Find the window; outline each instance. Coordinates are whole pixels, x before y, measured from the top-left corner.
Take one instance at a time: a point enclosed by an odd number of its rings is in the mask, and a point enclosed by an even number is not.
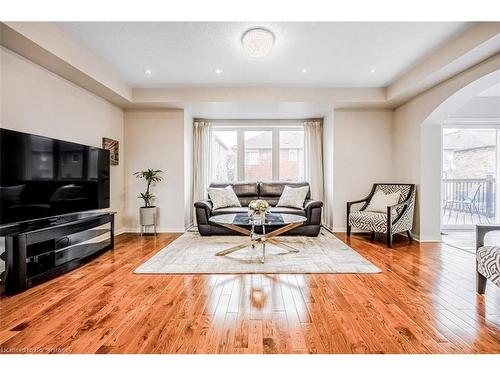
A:
[[[258,165],[259,163],[259,153],[254,151],[246,151],[245,154],[246,165]]]
[[[301,122],[297,121],[285,124],[270,125],[259,123],[251,123],[242,121],[238,124],[230,125],[226,122],[219,124],[214,122],[212,134],[211,180],[220,182],[240,180],[240,181],[271,180],[300,181],[304,179],[304,134]]]
[[[497,181],[497,172],[499,167],[500,155],[499,143],[500,139],[500,129],[490,128],[481,128],[477,127],[444,127],[442,131],[442,226],[446,228],[455,227],[472,227],[477,224],[486,223],[498,222],[497,197],[498,186]]]
[[[272,152],[272,144],[273,136],[272,131],[244,131],[244,138],[245,159],[244,168],[244,180],[273,180]]]
[[[300,181],[304,179],[304,134],[303,130],[286,130],[280,132],[280,142],[279,178],[280,180],[289,181]]]
[[[212,181],[232,181],[237,180],[236,170],[237,166],[237,131],[227,131],[212,131],[212,154],[211,165]]]

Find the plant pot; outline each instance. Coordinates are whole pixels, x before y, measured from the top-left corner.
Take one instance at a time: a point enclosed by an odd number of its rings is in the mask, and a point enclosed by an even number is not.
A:
[[[143,226],[155,225],[156,223],[157,208],[156,206],[153,206],[149,207],[140,207],[140,225]]]

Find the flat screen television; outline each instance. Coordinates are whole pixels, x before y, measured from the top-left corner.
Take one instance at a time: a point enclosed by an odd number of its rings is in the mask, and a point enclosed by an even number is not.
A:
[[[99,148],[0,128],[0,226],[37,219],[48,218],[64,214],[86,211],[97,209],[108,208],[110,203],[110,174],[109,151]]]

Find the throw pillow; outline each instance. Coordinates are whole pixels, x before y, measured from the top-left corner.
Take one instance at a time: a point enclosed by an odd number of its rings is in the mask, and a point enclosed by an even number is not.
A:
[[[208,194],[213,205],[213,209],[223,208],[230,207],[241,207],[241,205],[238,198],[234,192],[233,187],[229,185],[224,188],[208,188]]]
[[[401,192],[397,191],[393,193],[387,194],[379,190],[375,193],[370,201],[366,211],[376,212],[387,213],[387,207],[394,205],[399,203]]]
[[[299,209],[303,208],[306,197],[309,190],[309,186],[297,187],[299,188],[293,188],[289,186],[285,186],[281,196],[278,202],[277,207],[284,207],[299,208]]]

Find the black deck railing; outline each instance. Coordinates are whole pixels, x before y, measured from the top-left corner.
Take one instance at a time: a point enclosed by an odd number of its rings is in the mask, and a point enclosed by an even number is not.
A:
[[[468,197],[471,197],[479,185],[479,190],[475,198],[474,202],[480,214],[486,217],[495,217],[495,180],[492,175],[482,179],[443,179],[442,182],[444,204],[450,201],[466,201]],[[456,204],[452,207],[454,211],[458,211],[469,212],[469,207],[465,204]]]

